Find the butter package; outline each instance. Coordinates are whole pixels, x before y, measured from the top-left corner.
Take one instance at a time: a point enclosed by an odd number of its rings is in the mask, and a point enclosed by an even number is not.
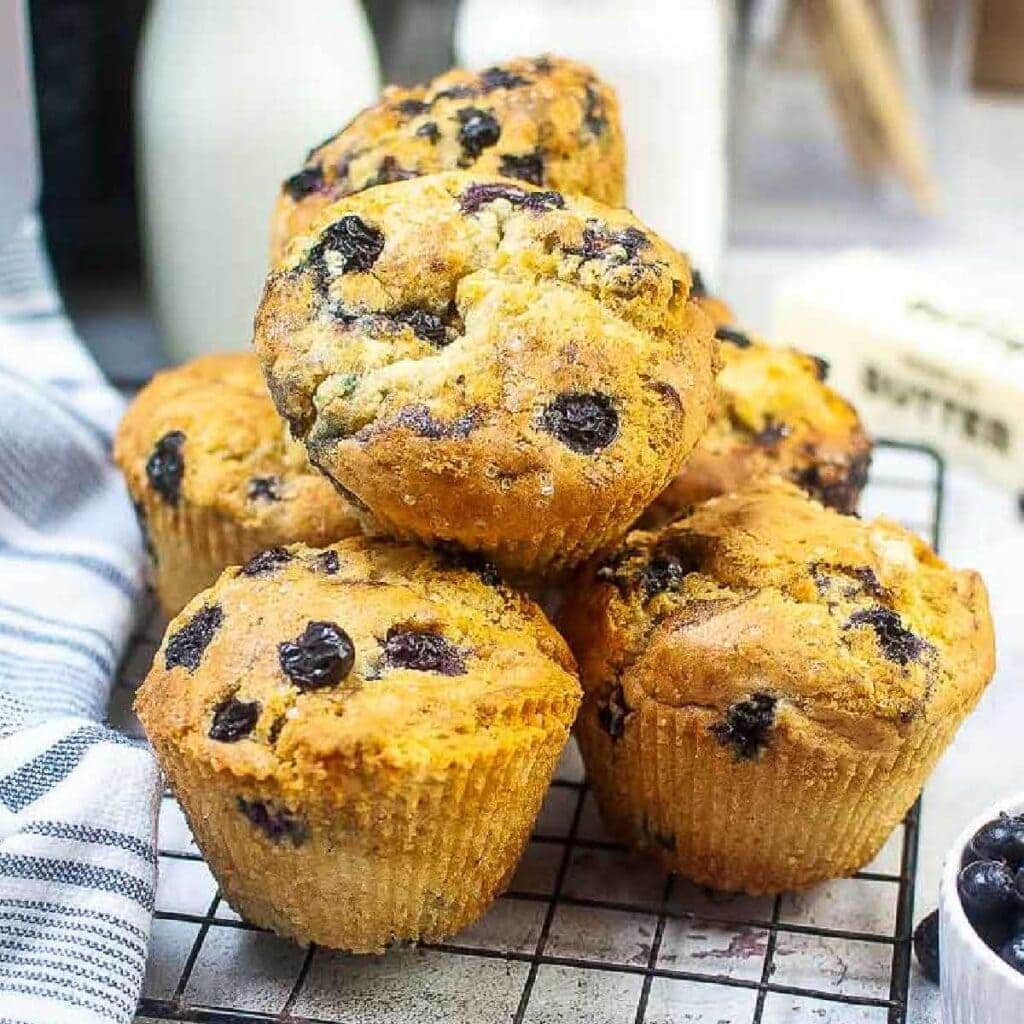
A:
[[[1024,316],[973,302],[971,292],[949,286],[899,261],[874,251],[854,251],[826,260],[784,285],[777,298],[773,318],[774,338],[823,357],[831,364],[830,383],[856,405],[869,430],[876,436],[933,446],[949,460],[970,464],[1007,488],[1024,491]]]

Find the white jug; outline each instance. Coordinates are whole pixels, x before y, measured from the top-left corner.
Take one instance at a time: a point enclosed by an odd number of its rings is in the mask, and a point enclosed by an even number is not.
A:
[[[136,141],[144,256],[150,293],[168,357],[176,361],[207,351],[247,346],[267,265],[270,215],[282,180],[301,167],[305,153],[375,98],[380,86],[375,48],[361,5],[355,0],[305,0],[299,5],[268,0],[155,0],[148,14],[140,50],[136,86]]]

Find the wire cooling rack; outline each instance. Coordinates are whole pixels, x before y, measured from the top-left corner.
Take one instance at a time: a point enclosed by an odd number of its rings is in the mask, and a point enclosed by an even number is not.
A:
[[[392,951],[381,957],[353,957],[313,947],[304,949],[241,920],[223,900],[172,796],[164,795],[160,817],[160,876],[150,958],[138,1019],[234,1024],[273,1021],[295,1024],[677,1024],[877,1024],[905,1024],[920,806],[916,804],[873,863],[857,875],[798,893],[759,898],[713,894],[662,870],[610,840],[602,828],[574,743],[567,748],[511,887],[482,920],[448,942]],[[930,449],[881,441],[863,503],[866,516],[884,512],[939,544],[943,497],[944,464]],[[160,640],[160,623],[150,620],[128,657],[117,702],[125,709]]]

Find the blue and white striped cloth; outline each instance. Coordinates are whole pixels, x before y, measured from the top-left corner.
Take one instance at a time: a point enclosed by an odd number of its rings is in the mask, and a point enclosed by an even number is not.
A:
[[[0,253],[0,1024],[91,1024],[132,1021],[144,972],[156,877],[155,826],[159,776],[149,750],[102,725],[111,682],[143,595],[142,552],[130,506],[110,457],[111,439],[122,405],[75,337],[56,294],[33,219]]]

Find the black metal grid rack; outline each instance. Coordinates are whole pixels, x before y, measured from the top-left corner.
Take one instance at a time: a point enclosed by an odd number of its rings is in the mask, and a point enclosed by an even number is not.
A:
[[[571,758],[559,770],[517,877],[483,922],[447,943],[424,945],[378,958],[356,958],[292,945],[240,920],[222,900],[169,795],[164,797],[160,859],[169,890],[157,901],[151,969],[139,1010],[141,1018],[229,1024],[263,1021],[315,1024],[351,1022],[559,1024],[563,1021],[722,1024],[795,1024],[800,1021],[906,1023],[919,814],[915,804],[878,862],[852,878],[821,888],[809,896],[718,898],[633,858],[602,834],[578,761]],[[938,545],[943,495],[944,465],[931,449],[881,441],[867,496]],[[150,629],[133,661],[146,665],[157,638]]]

